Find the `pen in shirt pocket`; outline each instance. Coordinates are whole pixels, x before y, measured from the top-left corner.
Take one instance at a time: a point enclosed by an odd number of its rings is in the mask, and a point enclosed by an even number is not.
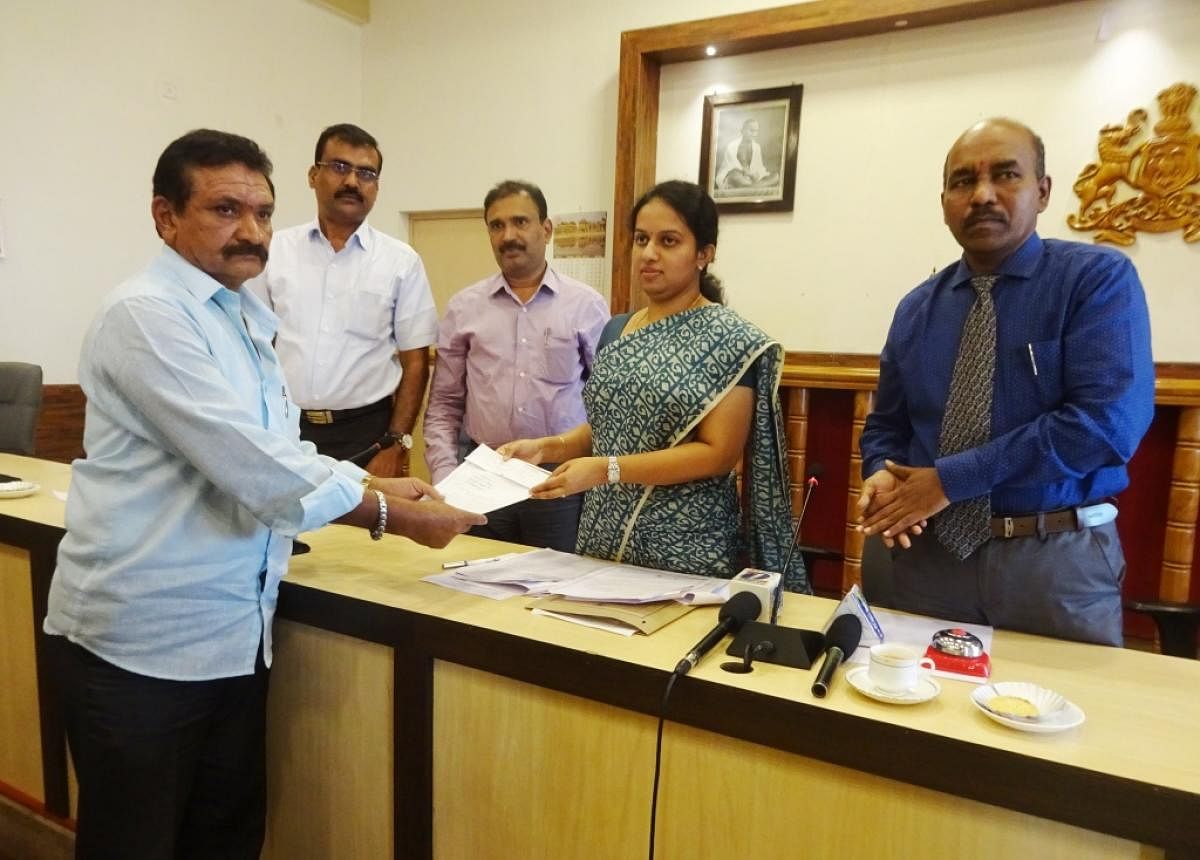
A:
[[[290,417],[289,414],[289,406],[286,389],[285,385],[281,387],[281,391],[283,400],[284,416],[286,418]]]
[[[1031,343],[1027,343],[1027,347],[1032,371],[1035,378],[1038,374],[1038,369],[1033,348]]]

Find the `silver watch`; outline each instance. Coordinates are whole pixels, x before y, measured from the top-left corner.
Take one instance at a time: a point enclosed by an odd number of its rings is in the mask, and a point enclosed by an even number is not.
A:
[[[414,445],[414,441],[411,433],[398,433],[391,431],[387,431],[380,443],[382,447],[388,447],[392,444],[397,444],[406,451],[411,451]]]
[[[620,467],[616,456],[608,456],[607,479],[609,484],[615,484],[620,483],[621,479]]]

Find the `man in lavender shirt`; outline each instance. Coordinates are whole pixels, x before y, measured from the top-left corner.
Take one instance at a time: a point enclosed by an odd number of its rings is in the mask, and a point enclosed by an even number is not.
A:
[[[427,462],[434,484],[448,475],[478,443],[496,447],[513,439],[557,435],[586,421],[581,393],[592,366],[597,340],[610,315],[602,297],[590,287],[549,268],[544,253],[553,230],[543,192],[530,182],[504,180],[488,192],[484,202],[485,223],[500,272],[455,294],[439,326],[436,365],[424,423]],[[529,500],[489,513],[487,525],[471,529],[475,535],[574,552],[583,494],[553,500]]]

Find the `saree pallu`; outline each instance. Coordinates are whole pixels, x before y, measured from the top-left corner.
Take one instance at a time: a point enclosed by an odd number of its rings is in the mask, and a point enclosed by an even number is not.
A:
[[[670,448],[692,439],[695,428],[752,367],[757,371],[751,425],[743,461],[744,508],[739,502],[734,473],[675,485],[605,484],[586,491],[576,552],[635,565],[728,578],[746,565],[779,572],[787,554],[791,539],[784,427],[778,392],[783,360],[782,346],[722,305],[709,305],[675,314],[615,340],[600,351],[583,394],[592,433],[592,451],[598,456],[621,456]],[[796,553],[784,574],[785,589],[811,592],[801,556]]]

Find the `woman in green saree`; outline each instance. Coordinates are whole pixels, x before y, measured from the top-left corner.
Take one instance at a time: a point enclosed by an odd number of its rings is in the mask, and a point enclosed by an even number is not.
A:
[[[576,550],[582,554],[660,569],[728,577],[746,565],[779,572],[787,554],[791,536],[783,421],[778,394],[783,355],[780,344],[724,306],[721,283],[706,271],[715,254],[718,226],[716,207],[706,192],[692,183],[673,181],[659,184],[636,202],[631,218],[634,237],[631,273],[649,302],[641,311],[615,316],[601,336],[594,367],[583,394],[589,421],[562,435],[508,442],[498,452],[533,462],[562,462],[549,478],[531,491],[534,498],[557,498],[586,490]],[[788,591],[811,591],[798,553],[783,576]],[[743,505],[738,498],[735,465],[743,457]]]

